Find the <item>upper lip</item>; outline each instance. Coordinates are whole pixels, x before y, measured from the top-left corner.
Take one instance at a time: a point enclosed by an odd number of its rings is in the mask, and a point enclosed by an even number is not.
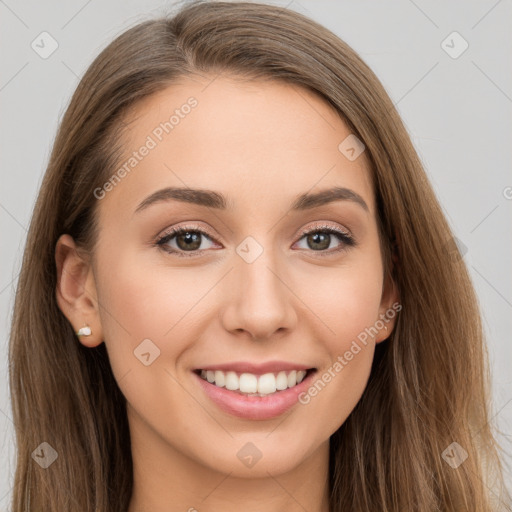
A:
[[[281,371],[306,370],[313,368],[311,365],[307,365],[284,361],[270,361],[261,363],[247,362],[240,361],[238,362],[212,364],[198,368],[196,370],[220,370],[225,372],[232,371],[239,373],[250,373],[260,375],[267,373],[273,373]]]

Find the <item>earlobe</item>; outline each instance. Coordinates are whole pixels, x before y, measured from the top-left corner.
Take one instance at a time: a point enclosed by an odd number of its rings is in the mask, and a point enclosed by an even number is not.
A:
[[[73,239],[70,235],[64,234],[58,239],[55,250],[55,258],[57,273],[56,297],[59,307],[70,323],[80,342],[86,347],[94,347],[103,342],[94,277],[89,259],[84,252],[80,251]]]

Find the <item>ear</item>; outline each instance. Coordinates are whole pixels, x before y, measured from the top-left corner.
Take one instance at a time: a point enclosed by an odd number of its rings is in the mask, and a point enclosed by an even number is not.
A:
[[[400,303],[400,299],[397,286],[392,276],[388,274],[385,278],[379,311],[379,316],[376,320],[375,325],[379,332],[375,337],[375,343],[378,343],[388,338],[391,334],[395,326],[398,314],[402,307]]]
[[[91,348],[100,345],[103,340],[94,275],[90,261],[86,254],[78,249],[71,235],[63,234],[57,241],[55,251],[55,258],[57,270],[57,277],[56,296],[59,307],[72,326],[76,334],[80,328],[88,325],[92,331],[89,336],[78,336],[79,341],[85,346]]]

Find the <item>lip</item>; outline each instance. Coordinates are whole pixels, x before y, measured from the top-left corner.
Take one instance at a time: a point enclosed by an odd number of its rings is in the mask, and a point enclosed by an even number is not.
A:
[[[302,382],[293,387],[262,397],[244,395],[236,391],[232,391],[217,386],[201,378],[199,374],[193,371],[192,373],[209,399],[217,405],[222,411],[241,418],[253,420],[264,420],[274,418],[286,412],[298,402],[298,396],[309,387],[314,376],[317,372],[316,369],[309,372]],[[293,369],[308,369],[307,367],[301,368],[294,367]],[[213,367],[210,368],[222,369],[219,366]]]
[[[257,375],[262,375],[266,373],[278,373],[279,371],[306,370],[313,368],[311,365],[306,365],[284,361],[270,361],[262,363],[247,362],[241,361],[239,362],[226,363],[215,365],[213,364],[195,369],[198,370],[220,370],[225,372],[229,371],[233,371],[237,373],[251,373]]]

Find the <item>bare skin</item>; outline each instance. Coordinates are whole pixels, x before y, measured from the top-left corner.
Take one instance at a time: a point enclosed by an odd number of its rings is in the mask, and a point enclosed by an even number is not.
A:
[[[315,367],[320,378],[366,328],[374,325],[399,298],[392,283],[385,283],[368,162],[364,152],[352,162],[337,147],[351,132],[327,103],[306,90],[277,82],[241,82],[229,77],[187,78],[137,105],[125,143],[127,158],[145,142],[154,129],[192,96],[199,102],[135,167],[98,202],[100,237],[91,259],[79,252],[69,234],[60,237],[56,249],[59,306],[76,331],[87,322],[93,334],[79,338],[83,346],[94,347],[105,341],[113,372],[126,399],[134,466],[134,489],[128,512],[209,511],[291,511],[328,512],[328,438],[342,425],[361,397],[367,383],[376,344],[388,337],[395,323],[391,319],[361,349],[308,404],[298,403],[278,418],[257,421],[239,418],[223,411],[205,395],[192,371],[208,364],[241,361],[283,360]],[[213,190],[227,197],[229,209],[221,210],[175,200],[160,200],[136,212],[137,207],[152,193],[167,186]],[[302,211],[291,211],[292,204],[299,194],[314,193],[333,187],[349,188],[364,200],[367,210],[354,200],[340,200]],[[173,226],[199,230],[197,249],[191,250],[176,237],[159,246],[155,241]],[[235,249],[249,236],[264,250],[251,264],[244,260]],[[146,367],[133,352],[147,338],[160,350],[160,355]],[[241,462],[236,453],[249,442],[256,446],[262,457],[251,468]],[[324,225],[348,233],[357,243],[353,247],[331,234],[318,239]],[[172,250],[194,256],[181,258]]]

